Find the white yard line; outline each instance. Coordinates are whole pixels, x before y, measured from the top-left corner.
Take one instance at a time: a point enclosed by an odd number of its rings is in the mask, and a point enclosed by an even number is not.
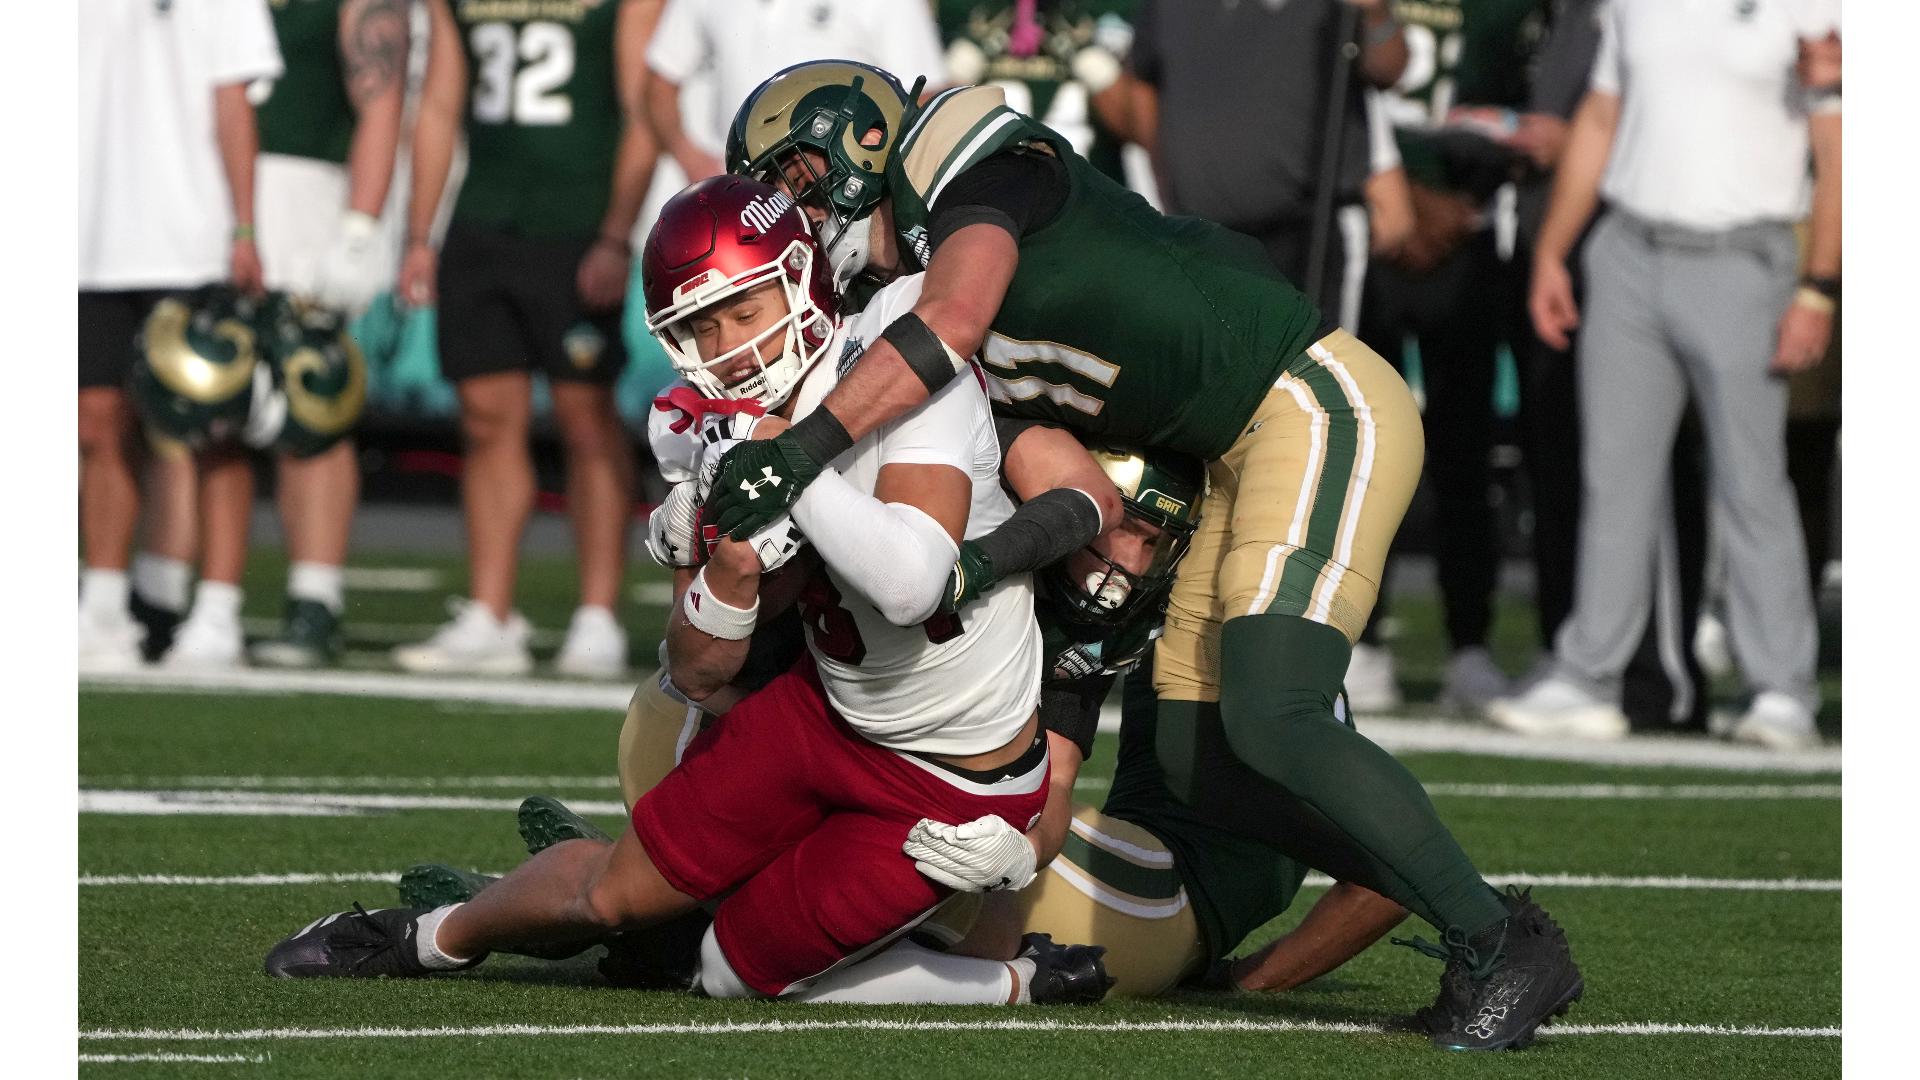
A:
[[[1715,784],[1667,785],[1625,784],[1488,784],[1436,782],[1424,785],[1429,795],[1469,798],[1567,800],[1718,800],[1741,801],[1800,800],[1836,800],[1842,797],[1841,784]],[[1081,777],[1076,780],[1076,790],[1103,791],[1109,789],[1111,781],[1104,777]]]
[[[272,1028],[229,1030],[185,1029],[88,1029],[78,1032],[81,1040],[189,1042],[242,1042],[290,1040],[455,1038],[604,1035],[608,1036],[788,1034],[823,1031],[918,1032],[1034,1031],[1096,1034],[1174,1032],[1191,1033],[1291,1033],[1380,1034],[1397,1030],[1382,1025],[1320,1021],[1195,1020],[1076,1022],[1039,1019],[1016,1019],[965,1021],[851,1019],[843,1020],[784,1020],[708,1023],[604,1025],[497,1025],[454,1027],[412,1027]],[[1594,1025],[1569,1025],[1541,1028],[1542,1036],[1603,1035],[1648,1036],[1663,1035],[1702,1035],[1740,1037],[1840,1038],[1840,1027],[1782,1027],[1644,1022]]]
[[[1748,879],[1683,876],[1615,876],[1514,872],[1487,875],[1487,880],[1495,885],[1542,886],[1566,888],[1615,888],[1665,890],[1708,890],[1753,892],[1840,892],[1842,883],[1837,879]],[[228,875],[125,874],[79,876],[78,885],[92,887],[119,886],[244,886],[249,887],[330,884],[397,883],[399,872],[361,871],[332,873],[323,872]],[[1303,884],[1307,887],[1327,887],[1333,880],[1321,874],[1308,874]]]
[[[441,702],[458,701],[536,708],[625,711],[637,683],[602,683],[461,676],[430,677],[391,672],[242,670],[229,672],[179,673],[148,669],[137,672],[88,678],[80,683],[84,690],[149,692],[157,690],[332,695]],[[490,719],[524,719],[511,713],[475,713]]]
[[[414,593],[434,592],[442,588],[442,573],[431,568],[348,566],[343,569],[343,581],[345,588],[358,591],[376,591]]]
[[[78,1054],[78,1063],[231,1063],[264,1064],[269,1059],[264,1055],[202,1055],[164,1052],[159,1053],[109,1054]]]
[[[187,775],[125,775],[80,777],[82,788],[150,789],[155,787],[253,790],[258,789],[382,789],[415,790],[496,788],[542,790],[563,789],[619,790],[619,780],[611,775],[552,776],[496,775],[427,777],[410,776],[360,776],[354,775],[306,776],[251,775],[245,776]]]
[[[80,813],[133,815],[234,814],[265,816],[337,816],[374,811],[409,810],[450,810],[517,811],[522,799],[470,796],[234,791],[83,790],[78,793]],[[570,803],[578,813],[625,815],[625,804],[615,801],[589,800]]]

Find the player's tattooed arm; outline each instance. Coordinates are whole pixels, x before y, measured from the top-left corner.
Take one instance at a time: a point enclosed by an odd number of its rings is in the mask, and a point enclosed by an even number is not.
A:
[[[349,210],[377,218],[384,206],[393,174],[402,123],[409,38],[408,14],[405,0],[350,0],[341,6],[339,35],[342,69],[348,95],[357,115],[349,158]]]

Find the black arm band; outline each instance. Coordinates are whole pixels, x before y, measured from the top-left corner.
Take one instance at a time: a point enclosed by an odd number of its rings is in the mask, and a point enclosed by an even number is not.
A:
[[[822,468],[853,446],[855,442],[840,421],[825,406],[816,408],[798,421],[787,431],[796,446]]]
[[[879,337],[897,350],[931,395],[946,385],[965,365],[965,360],[950,348],[911,310],[890,323]]]
[[[1039,706],[1041,724],[1044,730],[1055,733],[1075,744],[1082,754],[1083,763],[1091,758],[1099,721],[1100,708],[1114,679],[1110,676],[1098,676],[1064,683],[1050,681],[1043,685]]]
[[[1092,496],[1074,488],[1055,488],[1022,503],[1007,520],[974,542],[990,563],[996,580],[1049,565],[1089,544],[1098,535],[1102,524],[1100,511]]]

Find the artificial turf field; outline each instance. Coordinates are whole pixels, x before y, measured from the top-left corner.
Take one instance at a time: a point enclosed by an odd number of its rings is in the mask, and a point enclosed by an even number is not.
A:
[[[212,692],[89,684],[80,691],[79,1067],[86,1076],[839,1076],[853,1074],[1097,1076],[1820,1076],[1840,1073],[1840,776],[1792,761],[1776,772],[1429,753],[1403,754],[1480,868],[1494,878],[1546,878],[1535,893],[1565,926],[1587,977],[1587,997],[1531,1051],[1495,1056],[1441,1054],[1396,1025],[1434,994],[1439,963],[1382,942],[1333,975],[1289,995],[1198,995],[1070,1009],[835,1007],[723,1002],[606,988],[587,957],[561,966],[501,956],[473,972],[424,982],[275,982],[259,972],[272,943],[327,911],[393,903],[392,878],[413,861],[445,861],[498,873],[521,858],[511,808],[527,793],[562,795],[610,830],[622,824],[612,769],[622,688],[569,687],[616,703],[577,708],[288,692]],[[450,562],[398,558],[350,588],[356,668],[378,667],[382,634],[438,619],[438,594],[459,589],[457,577],[415,592]],[[529,566],[527,613],[546,628],[563,625],[570,582],[556,560]],[[1432,612],[1402,604],[1402,659],[1417,686]],[[280,570],[266,554],[250,576],[249,615],[273,615]],[[1114,761],[1110,734],[1084,772],[1081,798],[1097,802]],[[1293,911],[1247,940],[1242,952],[1285,930],[1321,891],[1311,887]],[[631,628],[660,625],[657,601],[626,612]],[[1513,611],[1503,607],[1503,649],[1516,649]],[[636,661],[653,650],[636,632]]]

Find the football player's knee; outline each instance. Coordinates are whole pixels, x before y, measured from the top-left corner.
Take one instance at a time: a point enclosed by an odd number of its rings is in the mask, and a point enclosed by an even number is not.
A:
[[[485,448],[510,440],[525,440],[529,430],[529,419],[525,405],[490,402],[463,402],[460,417],[460,422],[463,439],[469,447]]]
[[[1333,703],[1342,685],[1350,648],[1344,634],[1335,628],[1293,616],[1263,615],[1229,620],[1222,632],[1223,677],[1221,715],[1227,742],[1237,758],[1277,781],[1303,756],[1297,752],[1299,740],[1313,731],[1301,725],[1338,722]]]
[[[81,451],[86,454],[118,453],[131,425],[131,415],[120,396],[84,394],[80,396],[78,415],[78,440]]]
[[[718,941],[714,927],[709,925],[701,942],[697,985],[709,997],[719,999],[762,998],[767,996],[749,986],[733,969]]]

